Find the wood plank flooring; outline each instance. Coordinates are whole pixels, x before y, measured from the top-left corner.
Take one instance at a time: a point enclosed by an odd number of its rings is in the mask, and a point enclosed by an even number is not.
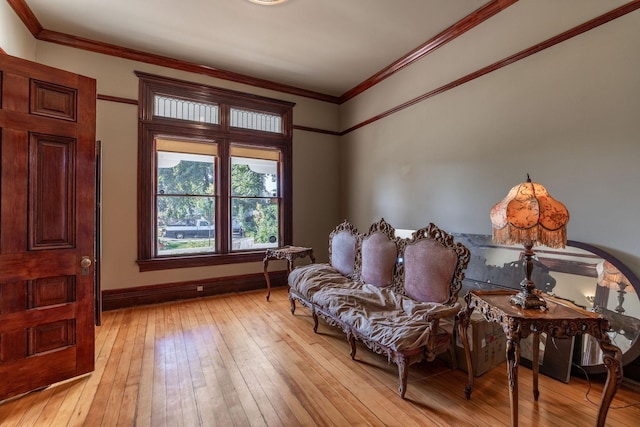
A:
[[[447,362],[438,361],[411,366],[406,400],[398,396],[397,368],[358,344],[357,362],[350,359],[348,345],[342,332],[321,322],[318,334],[313,333],[311,315],[305,307],[298,307],[295,316],[291,315],[285,288],[273,290],[270,303],[266,301],[264,292],[229,295],[105,312],[96,334],[96,369],[92,374],[52,386],[0,404],[0,426],[9,426],[404,426],[497,426],[509,424],[509,406],[505,367],[501,366],[477,378],[471,401],[464,398],[465,372],[448,368]],[[523,367],[520,372],[520,426],[589,426],[594,424],[603,383],[594,381],[587,397],[588,381],[574,375],[568,385],[541,375],[539,403],[531,402],[531,372]],[[616,396],[607,418],[607,426],[637,426],[640,414],[640,395],[636,388],[625,384]]]

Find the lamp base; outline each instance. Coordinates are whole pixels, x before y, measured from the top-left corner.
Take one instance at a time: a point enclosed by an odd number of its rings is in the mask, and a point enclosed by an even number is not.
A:
[[[519,292],[519,293],[514,295],[510,298],[510,302],[515,305],[521,306],[524,309],[546,309],[546,303],[544,299],[538,295],[524,289]]]
[[[524,244],[525,248],[525,261],[524,265],[525,269],[525,277],[520,284],[521,290],[518,294],[514,295],[510,298],[510,302],[515,305],[519,305],[524,309],[546,309],[546,303],[542,297],[534,293],[535,283],[531,280],[533,268],[533,259],[534,253],[532,249],[532,242],[528,242]]]
[[[624,310],[623,305],[625,294],[626,294],[625,289],[627,285],[624,283],[619,283],[618,286],[619,286],[618,295],[618,305],[615,309],[615,311],[621,314],[625,313],[625,308]]]

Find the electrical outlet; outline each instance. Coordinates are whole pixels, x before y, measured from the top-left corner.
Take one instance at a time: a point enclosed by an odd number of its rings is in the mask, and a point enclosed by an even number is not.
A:
[[[197,292],[202,292],[204,289],[203,285],[197,285],[197,289],[196,287]]]

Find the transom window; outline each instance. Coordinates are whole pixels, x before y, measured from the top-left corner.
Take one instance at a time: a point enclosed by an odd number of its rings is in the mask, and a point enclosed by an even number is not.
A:
[[[265,249],[291,243],[291,116],[293,104],[286,102],[136,72],[141,86],[140,114],[139,161],[138,263],[141,271],[262,260]]]
[[[280,133],[282,132],[282,121],[280,116],[275,114],[270,114],[262,112],[244,110],[235,108],[230,109],[231,126],[234,127],[262,131]]]
[[[213,124],[219,124],[219,106],[216,104],[212,104],[181,99],[160,95],[154,95],[154,116],[201,122]]]

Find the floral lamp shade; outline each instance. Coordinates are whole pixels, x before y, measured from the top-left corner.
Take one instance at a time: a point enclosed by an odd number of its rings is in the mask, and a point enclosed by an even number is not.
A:
[[[493,234],[493,242],[497,244],[522,244],[525,248],[525,278],[520,284],[522,290],[511,298],[512,303],[526,309],[531,308],[545,308],[546,304],[541,296],[534,293],[535,285],[531,278],[534,252],[531,248],[535,245],[545,245],[552,248],[565,247],[567,239],[566,226],[569,220],[569,213],[564,204],[551,197],[545,187],[540,184],[532,182],[527,174],[527,181],[513,187],[504,199],[493,206],[490,212]]]
[[[552,248],[565,247],[567,239],[566,234],[566,225],[569,220],[569,213],[564,204],[551,197],[545,187],[538,183],[533,183],[527,175],[527,182],[514,186],[503,200],[494,205],[490,212],[490,216],[493,228],[493,242],[499,244],[518,244],[545,245]]]

